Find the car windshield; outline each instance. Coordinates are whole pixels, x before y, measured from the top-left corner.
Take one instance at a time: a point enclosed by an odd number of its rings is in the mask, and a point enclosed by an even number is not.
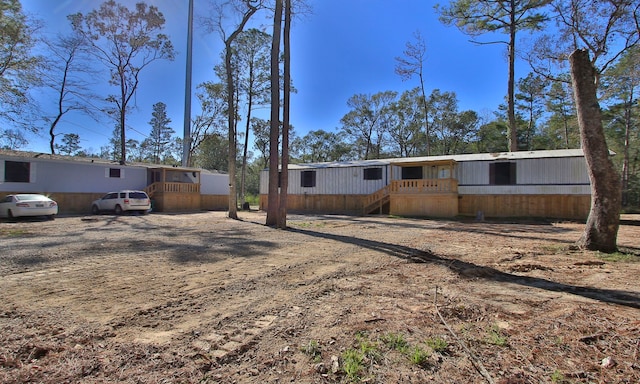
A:
[[[129,195],[130,198],[135,199],[146,199],[147,197],[146,193],[142,192],[131,192]]]

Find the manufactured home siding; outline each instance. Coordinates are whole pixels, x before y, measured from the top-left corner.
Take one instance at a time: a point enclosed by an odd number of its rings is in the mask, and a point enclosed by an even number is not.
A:
[[[4,169],[4,161],[22,161],[31,163],[31,175],[29,183],[18,183],[4,182],[4,174],[0,180],[0,191],[39,192],[57,192],[70,193],[74,192],[99,193],[122,189],[143,189],[146,185],[146,169],[142,168],[118,165],[83,163],[78,162],[49,160],[45,161],[34,158],[6,158],[0,158],[0,168]],[[108,177],[110,168],[120,169],[121,177],[117,178]]]
[[[516,160],[516,185],[589,185],[589,180],[584,159],[575,157],[568,158],[523,159]],[[471,161],[458,163],[459,170],[458,175],[459,185],[463,186],[486,185],[490,185],[489,170],[491,162],[487,161]]]
[[[459,183],[459,187],[465,185],[489,185],[489,177],[490,173],[489,171],[491,162],[485,161],[471,161],[467,162],[458,163],[458,171],[456,175]]]
[[[530,184],[537,184],[548,185],[552,184],[559,185],[589,185],[589,179],[584,158],[569,157],[566,158],[525,159],[518,161],[517,175],[518,179],[517,183],[525,185]]]
[[[200,175],[201,188],[200,190],[202,195],[229,195],[229,176],[225,174],[221,174],[209,173],[202,172]]]
[[[202,171],[200,174],[200,208],[203,210],[224,210],[228,209],[229,204],[229,176],[226,174],[214,173],[210,173],[207,171]]]
[[[288,173],[288,194],[293,195],[365,195],[373,193],[388,184],[388,166],[367,166],[365,167],[320,168],[291,169]],[[315,187],[301,187],[302,175],[303,171],[312,171],[316,172],[315,183]],[[382,178],[378,180],[364,180],[364,169],[382,167]],[[268,170],[261,171],[260,194],[268,194]]]

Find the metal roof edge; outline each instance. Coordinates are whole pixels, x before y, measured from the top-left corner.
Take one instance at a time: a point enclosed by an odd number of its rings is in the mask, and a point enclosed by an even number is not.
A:
[[[396,158],[365,160],[359,160],[339,162],[304,163],[290,164],[288,169],[297,169],[302,170],[309,169],[359,167],[374,166],[411,164],[410,163],[449,161],[461,162],[470,161],[485,161],[506,160],[565,157],[584,157],[583,149],[561,149],[559,150],[550,150],[528,151],[488,153],[468,154],[446,155],[418,157]],[[611,155],[615,155],[614,151],[610,151]]]

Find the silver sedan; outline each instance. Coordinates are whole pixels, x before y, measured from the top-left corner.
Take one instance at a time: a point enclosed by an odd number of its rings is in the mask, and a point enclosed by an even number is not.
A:
[[[53,220],[58,211],[58,206],[55,201],[41,194],[16,194],[14,195],[8,195],[0,200],[0,218],[12,218],[28,216],[45,216],[50,219]]]

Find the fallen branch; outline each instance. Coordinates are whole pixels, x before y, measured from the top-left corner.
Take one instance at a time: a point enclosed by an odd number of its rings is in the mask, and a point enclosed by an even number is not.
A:
[[[475,355],[467,346],[456,334],[448,324],[443,317],[440,312],[438,308],[437,301],[437,291],[438,287],[436,286],[434,299],[434,303],[435,309],[441,321],[454,338],[463,348],[469,357],[471,361],[474,366],[482,376],[486,379],[489,384],[495,384],[490,374],[485,368],[481,362]]]

